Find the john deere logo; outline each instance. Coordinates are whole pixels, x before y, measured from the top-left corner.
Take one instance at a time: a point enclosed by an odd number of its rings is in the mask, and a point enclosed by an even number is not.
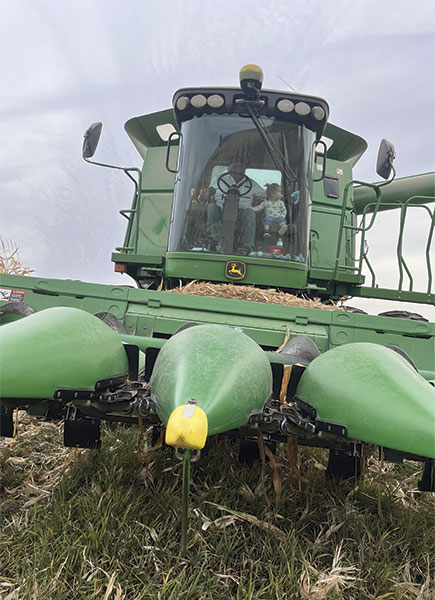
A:
[[[225,266],[225,274],[227,278],[234,280],[240,280],[244,278],[246,274],[246,264],[240,261],[228,261]]]

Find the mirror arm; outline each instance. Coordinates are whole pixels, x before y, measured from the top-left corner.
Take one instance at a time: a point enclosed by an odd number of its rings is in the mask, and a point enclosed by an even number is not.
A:
[[[391,166],[392,175],[389,179],[383,182],[377,183],[377,187],[382,187],[389,184],[395,179],[396,175],[396,171],[393,163],[394,157],[393,155],[390,155],[389,160],[390,168]]]
[[[83,161],[84,159],[87,163],[108,168],[123,170],[124,172],[131,171],[135,171],[139,173],[140,173],[140,169],[136,167],[122,167],[108,164],[95,161],[88,159],[90,158],[83,157]]]
[[[122,167],[99,162],[91,160],[87,158],[83,157],[83,158],[87,163],[108,168],[110,168],[124,171],[128,177],[134,181],[133,177],[129,174],[130,171],[137,172],[140,179],[141,174],[141,170],[139,168],[135,167]]]

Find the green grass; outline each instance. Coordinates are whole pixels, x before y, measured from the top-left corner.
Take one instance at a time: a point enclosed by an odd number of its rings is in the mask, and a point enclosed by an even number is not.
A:
[[[5,600],[42,600],[241,599],[427,599],[433,599],[434,496],[416,491],[421,466],[410,462],[399,465],[381,464],[370,457],[366,477],[355,489],[353,481],[337,486],[324,480],[325,451],[300,449],[302,482],[289,485],[286,476],[289,470],[285,454],[278,453],[278,467],[283,486],[282,502],[276,509],[271,470],[267,471],[263,489],[259,485],[261,465],[248,468],[237,462],[237,443],[218,439],[192,468],[190,533],[187,556],[179,556],[181,467],[168,447],[156,453],[149,477],[136,451],[138,429],[119,426],[105,428],[100,451],[69,450],[62,447],[60,426],[47,423],[34,424],[27,416],[18,439],[4,442],[1,452],[2,480],[0,538],[0,599]]]

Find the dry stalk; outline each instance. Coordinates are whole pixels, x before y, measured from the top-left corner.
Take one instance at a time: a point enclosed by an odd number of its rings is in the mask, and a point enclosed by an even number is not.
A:
[[[13,241],[6,241],[0,238],[0,274],[10,274],[23,276],[25,275],[29,275],[34,272],[34,270],[23,266],[18,256],[19,248]]]

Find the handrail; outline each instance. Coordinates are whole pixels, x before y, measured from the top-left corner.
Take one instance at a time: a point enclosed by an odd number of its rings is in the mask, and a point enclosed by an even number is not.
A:
[[[140,198],[142,190],[142,173],[140,169],[136,168],[123,169],[127,176],[133,181],[135,188],[131,209],[122,209],[118,212],[127,219],[128,223],[124,239],[124,246],[115,249],[119,251],[137,253],[139,234],[140,212],[141,205]],[[136,215],[136,227],[134,245],[132,246],[127,246],[127,242],[131,240],[131,234],[134,218]],[[139,174],[137,180],[130,174],[130,170]]]
[[[432,197],[424,196],[412,196],[401,206],[401,224],[397,248],[397,254],[399,269],[399,282],[398,289],[402,290],[403,274],[403,267],[405,269],[410,281],[409,291],[412,291],[413,283],[413,279],[402,253],[402,248],[404,228],[407,211],[411,202],[417,200],[430,200]],[[428,280],[428,285],[427,292],[430,293],[432,284],[432,272],[430,258],[430,251],[435,223],[435,210],[431,211],[425,204],[413,204],[414,207],[424,208],[428,212],[431,219],[431,224],[429,231],[428,238],[425,251]]]
[[[335,261],[335,268],[333,278],[337,277],[338,272],[351,270],[361,275],[363,263],[368,267],[372,277],[372,287],[376,286],[376,277],[365,250],[365,233],[372,228],[380,206],[381,195],[374,185],[356,181],[348,183],[347,187],[354,183],[362,184],[374,189],[376,194],[376,200],[364,207],[360,225],[345,224],[344,215],[346,211],[348,190],[345,189],[344,199],[340,222],[339,236]],[[431,221],[425,251],[427,278],[427,294],[431,293],[432,283],[432,270],[430,258],[430,252],[435,226],[435,210],[431,210],[427,205],[415,201],[435,201],[435,197],[429,196],[420,196],[416,195],[407,199],[401,206],[399,234],[396,251],[399,273],[398,291],[403,291],[403,285],[404,271],[407,275],[409,280],[408,292],[413,292],[414,281],[410,270],[402,253],[404,232],[407,213],[409,208],[422,208],[426,210]],[[355,262],[354,266],[339,265],[340,252],[344,229],[354,232],[353,240],[361,232],[359,259],[351,257]],[[382,202],[383,207],[399,208],[396,202]],[[366,219],[368,211],[373,211],[372,218],[366,227]]]
[[[389,161],[391,169],[391,177],[382,183],[372,184],[363,181],[355,180],[349,181],[345,186],[343,197],[343,201],[339,229],[333,278],[337,277],[339,266],[340,249],[342,241],[343,233],[344,229],[348,229],[357,233],[361,231],[363,234],[370,229],[373,225],[378,212],[382,196],[380,188],[389,184],[395,179],[396,173],[393,163],[393,156],[389,156]],[[346,211],[349,191],[356,184],[371,188],[375,191],[376,197],[376,202],[371,221],[368,226],[361,229],[361,227],[349,225],[344,225]],[[373,286],[375,279],[374,272],[367,258],[364,257],[373,277]],[[362,265],[362,249],[361,251],[358,271],[358,275],[361,275]],[[352,206],[354,214],[356,214],[355,205],[352,196],[351,198]],[[362,239],[361,249],[364,247],[364,239]],[[344,270],[349,270],[349,267],[344,267]],[[355,267],[350,267],[350,270],[355,270]],[[365,224],[365,215],[362,221]]]
[[[361,231],[365,233],[368,230],[373,226],[378,211],[382,196],[379,189],[380,185],[371,184],[357,180],[352,180],[347,183],[345,187],[339,228],[335,262],[333,277],[334,279],[337,275],[339,266],[340,252],[344,230],[352,230],[357,233]],[[359,185],[372,188],[375,192],[376,196],[375,208],[369,225],[361,229],[359,226],[347,225],[344,224],[347,206],[347,201],[349,190],[355,184],[359,184]],[[363,223],[365,223],[365,218],[363,218]],[[353,271],[354,268],[350,267]],[[353,198],[352,203],[353,205]]]

